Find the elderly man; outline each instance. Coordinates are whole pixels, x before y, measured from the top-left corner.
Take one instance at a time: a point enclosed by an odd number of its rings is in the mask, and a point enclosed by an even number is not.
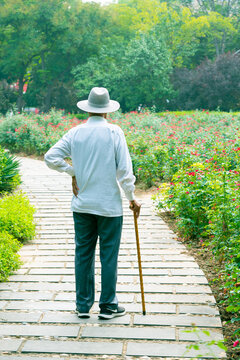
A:
[[[77,106],[84,111],[88,112],[90,116],[87,122],[77,126],[66,133],[45,155],[45,162],[52,169],[69,174],[72,178],[73,197],[71,207],[73,213],[75,232],[75,269],[76,291],[76,312],[80,318],[90,318],[89,312],[94,302],[94,277],[95,249],[98,237],[100,246],[101,274],[101,294],[99,302],[100,312],[99,319],[108,319],[125,314],[125,309],[119,306],[116,294],[117,270],[117,264],[122,228],[122,201],[118,182],[129,200],[130,208],[139,217],[140,205],[134,198],[134,187],[135,178],[132,171],[132,164],[123,132],[117,125],[109,124],[106,119],[107,113],[117,111],[121,105],[116,101],[110,100],[108,89],[95,87],[91,90],[87,100],[77,102]],[[72,160],[72,167],[63,159],[70,156]]]

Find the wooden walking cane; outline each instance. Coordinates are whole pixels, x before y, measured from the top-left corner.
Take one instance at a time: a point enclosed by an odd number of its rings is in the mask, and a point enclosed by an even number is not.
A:
[[[134,219],[135,231],[136,239],[137,249],[138,261],[139,269],[140,285],[141,289],[142,307],[142,311],[143,315],[146,315],[145,302],[144,295],[143,280],[142,273],[141,258],[140,249],[139,236],[138,231],[137,216],[135,212],[134,213]]]

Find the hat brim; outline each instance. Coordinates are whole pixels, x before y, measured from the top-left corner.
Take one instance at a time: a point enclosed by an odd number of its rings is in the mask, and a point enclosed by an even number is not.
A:
[[[95,107],[91,106],[88,104],[88,100],[78,101],[77,106],[78,108],[86,112],[93,113],[106,113],[113,112],[117,111],[120,107],[120,105],[117,101],[111,100],[109,101],[109,105],[106,107]]]

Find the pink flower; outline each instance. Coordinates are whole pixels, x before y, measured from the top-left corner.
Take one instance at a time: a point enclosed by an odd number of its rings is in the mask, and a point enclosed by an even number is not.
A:
[[[186,194],[189,194],[189,191],[186,191]]]
[[[138,171],[141,171],[142,169],[143,168],[138,168]]]
[[[236,340],[233,345],[233,347],[235,347],[239,345],[239,340]]]

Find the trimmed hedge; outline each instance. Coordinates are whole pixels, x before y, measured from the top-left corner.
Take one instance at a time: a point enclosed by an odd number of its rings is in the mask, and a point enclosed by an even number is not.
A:
[[[30,204],[28,199],[23,193],[19,192],[11,195],[7,195],[0,199],[0,231],[5,231],[12,235],[16,239],[23,243],[33,239],[35,235],[35,225],[33,215],[35,211],[33,206]]]
[[[10,275],[21,266],[20,256],[16,253],[20,248],[22,246],[20,242],[17,240],[11,235],[6,232],[0,232],[0,281],[6,281],[9,275]]]

